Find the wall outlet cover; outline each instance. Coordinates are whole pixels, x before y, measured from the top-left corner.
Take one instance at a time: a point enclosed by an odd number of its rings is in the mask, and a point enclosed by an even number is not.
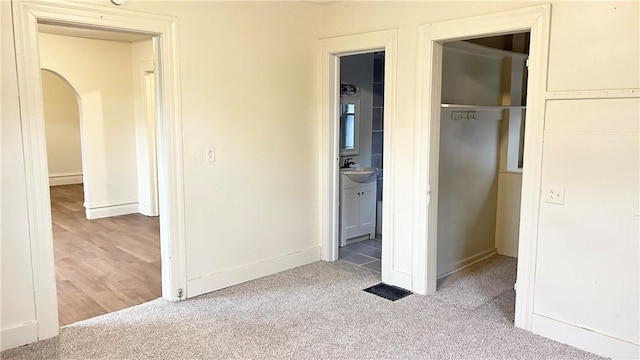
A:
[[[564,204],[565,194],[565,188],[560,186],[551,186],[546,189],[546,193],[545,197],[547,203],[562,205]]]

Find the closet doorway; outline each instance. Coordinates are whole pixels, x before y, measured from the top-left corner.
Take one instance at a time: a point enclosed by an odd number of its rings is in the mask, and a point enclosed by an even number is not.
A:
[[[515,284],[516,280],[521,199],[526,108],[527,66],[530,36],[529,32],[519,33],[443,43],[438,169],[437,234],[437,277],[436,296],[459,307],[473,310],[485,304],[502,313],[504,319],[513,323],[515,314]]]

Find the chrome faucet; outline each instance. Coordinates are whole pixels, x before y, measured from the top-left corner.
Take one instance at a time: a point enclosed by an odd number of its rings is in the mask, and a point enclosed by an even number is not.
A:
[[[356,162],[352,161],[352,158],[346,158],[344,161],[342,168],[350,168],[352,164],[353,165],[356,164],[354,163]]]

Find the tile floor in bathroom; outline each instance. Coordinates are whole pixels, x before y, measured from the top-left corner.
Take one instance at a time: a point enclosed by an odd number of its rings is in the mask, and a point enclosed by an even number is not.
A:
[[[368,269],[380,273],[381,271],[381,252],[382,244],[381,235],[377,234],[375,239],[358,241],[339,248],[339,259]]]

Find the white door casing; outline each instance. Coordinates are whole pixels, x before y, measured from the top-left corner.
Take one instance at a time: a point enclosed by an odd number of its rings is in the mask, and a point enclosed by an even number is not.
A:
[[[417,120],[415,132],[414,204],[413,291],[422,294],[430,294],[436,291],[437,224],[439,140],[442,56],[442,43],[478,37],[530,31],[529,79],[527,93],[527,116],[524,155],[526,165],[523,175],[517,283],[515,325],[530,331],[533,311],[533,291],[537,240],[539,199],[541,189],[542,147],[547,79],[547,67],[550,27],[550,5],[541,5],[492,14],[422,25],[420,29],[420,40],[417,87]]]
[[[385,51],[385,71],[384,92],[385,96],[384,119],[384,143],[383,156],[385,160],[385,179],[383,183],[383,203],[382,236],[384,240],[382,246],[382,282],[406,288],[411,288],[411,275],[395,268],[393,263],[394,229],[394,189],[395,179],[394,138],[396,131],[396,95],[397,29],[321,39],[321,97],[320,110],[322,142],[319,198],[321,218],[322,260],[333,261],[338,259],[339,219],[338,203],[339,197],[339,170],[338,140],[340,96],[339,92],[340,70],[340,57],[380,51]]]
[[[139,212],[147,216],[159,216],[158,203],[158,182],[156,130],[157,126],[156,105],[156,86],[154,65],[152,61],[141,64],[140,73],[142,80],[144,118],[138,128],[141,130],[142,134],[136,136],[136,141],[142,142],[138,147],[139,154],[138,175],[138,190]]]
[[[27,203],[34,286],[35,307],[38,326],[38,341],[58,335],[57,305],[47,167],[38,41],[38,22],[97,28],[104,30],[122,30],[154,36],[158,88],[160,92],[157,106],[161,131],[157,135],[158,147],[159,199],[163,298],[172,301],[179,300],[178,289],[185,289],[186,279],[182,161],[180,94],[179,78],[177,22],[176,18],[86,3],[47,0],[43,1],[15,1],[13,5],[18,83],[21,102],[21,118],[27,194]]]

